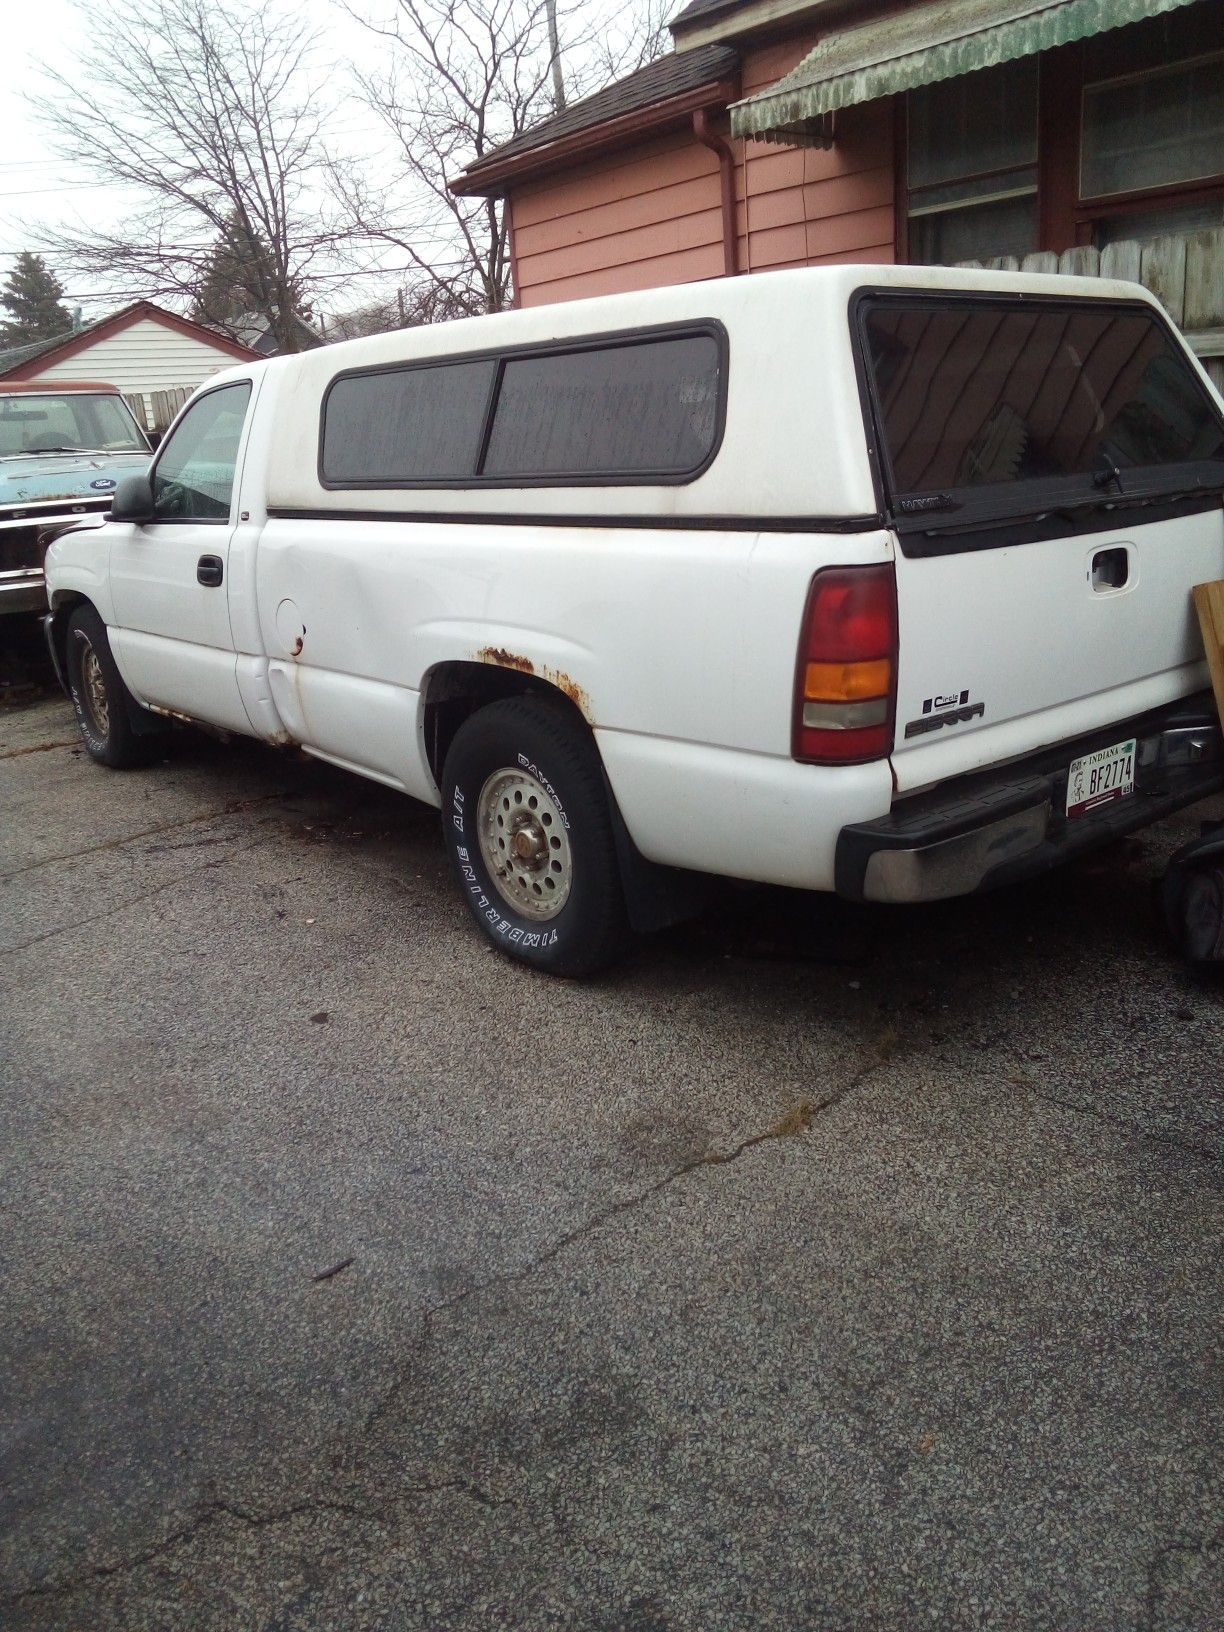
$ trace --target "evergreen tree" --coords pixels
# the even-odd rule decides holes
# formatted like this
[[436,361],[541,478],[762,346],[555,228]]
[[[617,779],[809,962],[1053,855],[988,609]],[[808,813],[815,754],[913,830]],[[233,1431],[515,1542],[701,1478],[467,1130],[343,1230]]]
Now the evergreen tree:
[[218,235],[203,270],[190,315],[196,320],[226,331],[259,309],[258,288],[266,257],[260,245],[252,241],[238,220],[231,217],[222,233]]
[[[259,235],[246,229],[237,214],[231,216],[212,247],[196,291],[190,315],[196,320],[231,334],[269,312],[276,304],[277,279],[273,257]],[[291,306],[300,316],[309,317],[309,311],[291,288]]]
[[8,320],[0,324],[0,344],[15,346],[53,338],[68,332],[73,328],[71,315],[62,303],[63,288],[42,257],[29,252],[22,252],[17,258],[0,293],[0,304],[9,312]]

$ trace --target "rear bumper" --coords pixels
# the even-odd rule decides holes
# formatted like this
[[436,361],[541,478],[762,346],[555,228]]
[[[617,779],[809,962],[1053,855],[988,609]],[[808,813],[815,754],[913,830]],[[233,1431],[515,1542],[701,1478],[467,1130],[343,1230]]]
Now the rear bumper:
[[[836,847],[836,892],[851,899],[893,903],[931,901],[969,894],[1040,874],[1075,855],[1157,821],[1169,813],[1224,789],[1224,743],[1209,692],[1184,702],[1041,752],[997,771],[978,773],[896,804],[887,818],[843,828]],[[1072,822],[1065,819],[1067,769],[1073,759],[1134,735],[1138,742],[1135,792]]]

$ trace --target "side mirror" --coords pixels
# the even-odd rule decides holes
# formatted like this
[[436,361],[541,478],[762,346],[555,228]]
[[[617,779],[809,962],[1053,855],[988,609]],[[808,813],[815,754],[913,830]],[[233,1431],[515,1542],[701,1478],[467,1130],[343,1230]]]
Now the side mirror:
[[116,488],[110,512],[110,520],[137,523],[152,521],[155,514],[152,487],[149,477],[144,474],[133,474],[123,479]]

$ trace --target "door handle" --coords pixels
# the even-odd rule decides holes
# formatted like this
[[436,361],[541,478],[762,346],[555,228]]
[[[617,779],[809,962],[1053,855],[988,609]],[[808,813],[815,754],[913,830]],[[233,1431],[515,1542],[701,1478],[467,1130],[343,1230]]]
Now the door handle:
[[224,567],[221,557],[210,554],[205,554],[200,557],[197,564],[197,582],[204,587],[220,587],[223,581]]

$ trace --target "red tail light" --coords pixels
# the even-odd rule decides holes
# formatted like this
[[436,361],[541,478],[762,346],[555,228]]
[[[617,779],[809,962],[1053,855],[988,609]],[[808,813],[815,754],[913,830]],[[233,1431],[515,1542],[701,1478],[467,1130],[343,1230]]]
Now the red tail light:
[[825,569],[813,577],[801,631],[795,687],[792,753],[795,760],[824,764],[859,763],[888,755],[892,742],[898,636],[895,575],[891,564]]

